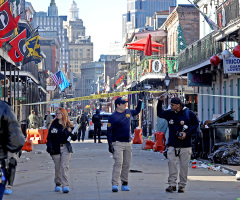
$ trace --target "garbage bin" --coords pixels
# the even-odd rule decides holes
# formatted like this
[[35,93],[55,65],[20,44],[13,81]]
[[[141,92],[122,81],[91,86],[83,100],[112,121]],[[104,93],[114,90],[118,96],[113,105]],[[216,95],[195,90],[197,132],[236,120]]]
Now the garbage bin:
[[205,128],[201,127],[200,129],[202,133],[201,143],[202,145],[202,152],[200,153],[200,157],[203,159],[207,159],[209,154],[210,154],[211,150],[211,145],[212,147],[211,142],[212,144],[211,140],[211,136],[210,138],[211,133],[211,129],[209,128]]
[[147,124],[145,122],[143,125],[142,132],[144,137],[147,137]]
[[148,133],[150,137],[152,134],[152,123],[153,122],[149,121],[148,128]]
[[21,123],[21,128],[22,132],[26,139],[27,135],[27,131],[26,133],[27,125],[26,120],[22,120]]
[[138,128],[138,120],[137,119],[133,119],[132,121],[131,119],[131,133],[133,134],[135,129],[136,129],[137,126]]

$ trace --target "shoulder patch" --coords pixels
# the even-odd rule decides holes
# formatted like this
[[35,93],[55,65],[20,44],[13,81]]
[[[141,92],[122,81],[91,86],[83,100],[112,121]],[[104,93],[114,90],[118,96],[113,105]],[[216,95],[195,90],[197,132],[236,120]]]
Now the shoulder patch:
[[108,127],[111,127],[111,123],[108,123]]
[[129,118],[130,118],[130,114],[126,114],[126,117]]

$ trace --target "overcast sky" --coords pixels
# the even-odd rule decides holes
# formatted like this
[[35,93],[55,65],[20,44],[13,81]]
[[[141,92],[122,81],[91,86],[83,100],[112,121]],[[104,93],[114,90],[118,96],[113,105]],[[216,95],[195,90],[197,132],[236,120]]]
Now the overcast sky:
[[[127,0],[75,0],[79,9],[79,18],[83,20],[83,23],[86,29],[86,34],[91,36],[94,47],[94,61],[98,60],[101,54],[108,54],[108,48],[109,44],[115,42],[115,41],[120,42],[122,38],[122,14],[126,13],[127,9]],[[42,11],[47,12],[48,8],[50,4],[51,0],[26,0],[32,4],[36,12]],[[59,15],[67,15],[67,11],[69,7],[72,0],[55,0],[58,10]],[[188,0],[178,0],[178,4],[188,4]]]

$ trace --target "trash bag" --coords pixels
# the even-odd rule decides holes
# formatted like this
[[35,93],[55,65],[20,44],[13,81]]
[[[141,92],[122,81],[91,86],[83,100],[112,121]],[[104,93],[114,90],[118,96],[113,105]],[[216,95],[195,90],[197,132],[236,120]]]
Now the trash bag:
[[233,142],[217,143],[214,145],[213,150],[214,151],[209,157],[210,160],[215,163],[225,164],[232,165],[240,165],[240,141],[233,141]]

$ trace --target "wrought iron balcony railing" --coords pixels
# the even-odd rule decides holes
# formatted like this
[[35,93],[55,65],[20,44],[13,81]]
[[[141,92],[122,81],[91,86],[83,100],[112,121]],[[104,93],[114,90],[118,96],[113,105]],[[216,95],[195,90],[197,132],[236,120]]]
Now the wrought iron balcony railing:
[[190,68],[197,65],[202,62],[206,61],[206,60],[212,58],[210,57],[218,53],[222,52],[222,46],[220,42],[216,42],[214,38],[213,37],[213,33],[215,33],[216,32],[212,32],[200,40],[197,41],[187,47],[187,48],[180,52],[180,53],[178,56],[178,71],[181,71],[185,69]]
[[[221,28],[228,25],[230,21],[234,20],[240,17],[239,2],[239,0],[227,0],[218,7],[216,11],[217,21],[217,25]],[[225,20],[225,25],[224,23]]]

